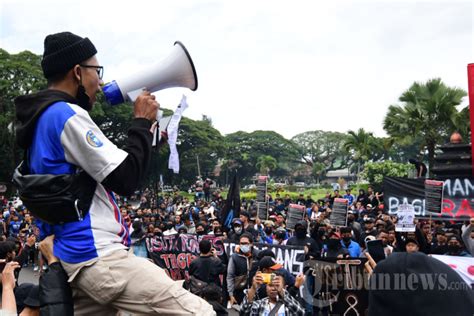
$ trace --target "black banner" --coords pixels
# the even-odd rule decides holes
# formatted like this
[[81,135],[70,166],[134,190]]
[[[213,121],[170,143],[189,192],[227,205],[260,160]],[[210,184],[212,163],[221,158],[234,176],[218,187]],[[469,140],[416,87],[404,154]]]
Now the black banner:
[[173,234],[175,235],[161,236],[157,236],[145,239],[149,256],[154,262],[157,265],[164,269],[173,280],[181,280],[189,278],[188,270],[191,263],[199,254],[199,242],[203,239],[209,239],[216,250],[218,256],[223,262],[227,262],[223,241],[219,238],[212,235],[200,236],[188,234]]
[[468,178],[460,178],[448,179],[444,181],[444,192],[443,205],[440,213],[427,210],[425,198],[425,179],[413,179],[389,177],[385,177],[383,182],[384,192],[385,210],[390,214],[395,215],[399,205],[405,203],[413,205],[415,210],[415,216],[421,218],[427,218],[453,220],[469,220],[469,218],[474,217],[474,179]]

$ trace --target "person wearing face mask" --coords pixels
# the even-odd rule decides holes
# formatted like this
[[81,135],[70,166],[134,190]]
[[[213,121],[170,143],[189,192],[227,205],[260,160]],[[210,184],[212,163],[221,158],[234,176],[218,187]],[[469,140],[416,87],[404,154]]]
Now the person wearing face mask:
[[346,248],[342,248],[341,238],[340,234],[337,232],[333,231],[328,234],[328,239],[326,240],[326,244],[323,249],[323,257],[332,258],[341,258],[348,257],[349,253]]
[[229,296],[230,304],[232,305],[241,303],[244,296],[244,289],[247,289],[249,285],[249,274],[255,264],[259,264],[256,262],[258,255],[258,250],[253,247],[253,238],[251,234],[247,233],[243,233],[239,239],[239,244],[236,248],[236,251],[230,258],[227,269],[227,289]]
[[206,234],[207,233],[205,225],[202,223],[198,223],[196,226],[196,233],[198,236],[202,236]]
[[273,221],[265,221],[263,231],[260,229],[259,229],[261,241],[268,244],[273,244],[274,238],[273,233],[273,229],[274,225]]
[[301,246],[305,246],[305,258],[301,261],[318,258],[320,255],[320,249],[315,240],[308,236],[307,237],[307,233],[308,225],[306,221],[300,221],[295,224],[294,229],[295,233],[293,237],[289,238],[286,244],[288,245]]
[[273,244],[280,245],[285,245],[288,239],[288,237],[286,229],[282,227],[280,227],[276,229],[275,235],[273,240]]
[[234,243],[238,243],[241,235],[243,234],[243,230],[242,223],[240,219],[237,218],[232,221],[232,229],[229,233],[229,238],[230,242]]
[[448,250],[448,252],[444,254],[446,255],[453,256],[472,257],[465,249],[464,251],[464,246],[462,242],[461,238],[456,235],[452,235],[448,240],[447,246]]
[[361,250],[360,245],[356,242],[352,240],[352,232],[350,228],[348,227],[343,227],[340,229],[341,237],[342,237],[341,244],[342,248],[347,250],[351,258],[352,257],[359,257],[361,253]]

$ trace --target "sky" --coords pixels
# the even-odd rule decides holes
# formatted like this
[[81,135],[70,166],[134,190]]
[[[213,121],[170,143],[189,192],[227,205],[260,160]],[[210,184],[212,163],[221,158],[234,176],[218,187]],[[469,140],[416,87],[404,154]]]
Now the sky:
[[167,57],[175,41],[180,40],[189,51],[197,71],[199,86],[195,92],[182,88],[167,89],[155,93],[162,107],[174,110],[185,93],[190,107],[183,114],[191,119],[201,119],[204,114],[211,118],[214,126],[223,134],[239,131],[273,130],[288,138],[306,131],[317,130],[345,132],[362,128],[380,137],[385,135],[383,121],[389,106],[398,102],[398,98],[414,81],[425,82],[429,79],[439,77],[449,86],[467,89],[467,64],[473,62],[473,3],[469,1],[342,1],[309,1],[247,0],[141,1],[112,1],[0,0],[0,47],[11,53],[29,50],[41,56],[45,35],[65,31],[90,38],[98,50],[97,59],[105,67],[104,78],[105,82],[133,75]]

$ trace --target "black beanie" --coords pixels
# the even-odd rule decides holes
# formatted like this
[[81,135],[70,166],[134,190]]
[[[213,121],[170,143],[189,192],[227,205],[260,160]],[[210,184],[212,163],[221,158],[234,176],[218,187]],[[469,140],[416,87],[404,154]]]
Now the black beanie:
[[88,38],[83,38],[72,33],[68,32],[62,32],[60,33],[52,34],[47,36],[44,41],[44,52],[41,64],[45,78],[49,79],[55,75],[65,73],[71,69],[76,65],[94,56],[97,52],[96,48]]

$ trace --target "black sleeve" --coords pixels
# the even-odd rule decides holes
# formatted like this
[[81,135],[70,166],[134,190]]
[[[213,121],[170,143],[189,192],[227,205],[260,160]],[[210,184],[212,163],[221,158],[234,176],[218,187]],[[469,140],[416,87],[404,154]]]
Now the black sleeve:
[[133,120],[128,131],[127,145],[124,149],[128,154],[125,160],[111,173],[104,179],[102,183],[104,187],[120,195],[129,196],[139,187],[140,181],[144,178],[149,166],[151,158],[152,140],[153,134],[149,131],[151,127],[151,121],[143,118],[138,118]]

